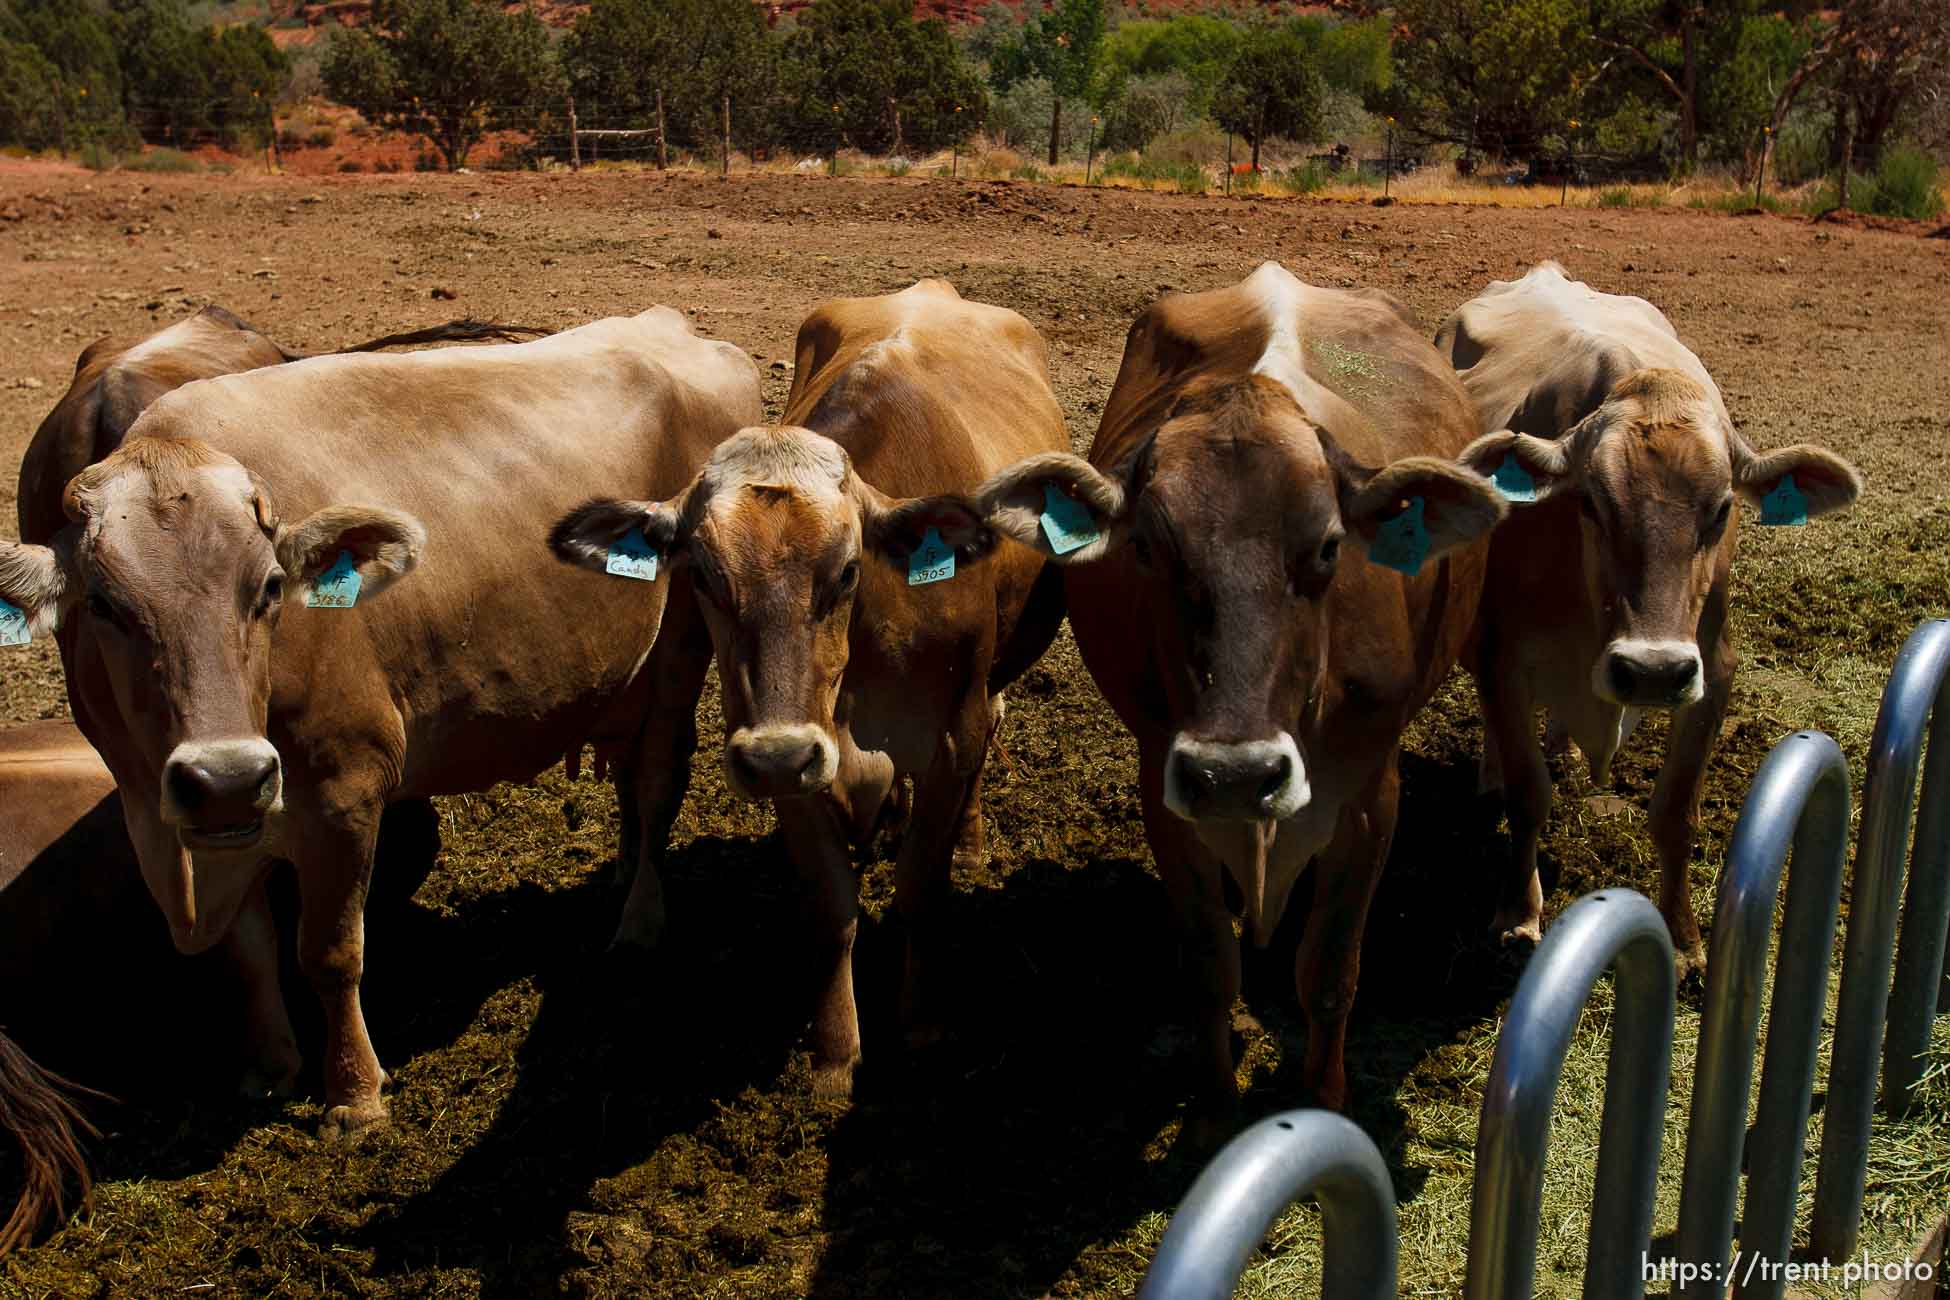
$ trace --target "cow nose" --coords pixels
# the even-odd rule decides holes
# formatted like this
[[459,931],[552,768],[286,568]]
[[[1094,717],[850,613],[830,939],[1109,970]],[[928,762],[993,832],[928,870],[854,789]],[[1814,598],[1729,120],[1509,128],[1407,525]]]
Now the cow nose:
[[1235,743],[1200,742],[1182,736],[1174,742],[1166,763],[1166,800],[1171,809],[1187,819],[1263,820],[1290,817],[1310,796],[1298,750],[1283,732],[1278,740]]
[[727,761],[735,786],[750,797],[763,798],[811,794],[830,785],[834,775],[832,741],[813,725],[758,729],[739,729],[727,742]]
[[179,747],[166,762],[163,780],[168,799],[182,819],[210,825],[253,822],[276,804],[280,790],[280,769],[276,750],[264,742],[241,741]]
[[1700,689],[1700,661],[1697,651],[1690,645],[1641,644],[1613,647],[1606,656],[1605,671],[1607,682],[1616,701],[1628,705],[1669,705],[1697,699]]

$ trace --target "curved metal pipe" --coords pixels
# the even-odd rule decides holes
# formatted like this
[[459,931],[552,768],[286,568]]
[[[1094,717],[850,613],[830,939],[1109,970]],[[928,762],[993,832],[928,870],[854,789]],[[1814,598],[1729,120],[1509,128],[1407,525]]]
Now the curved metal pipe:
[[1466,1292],[1470,1300],[1531,1300],[1549,1119],[1565,1055],[1587,999],[1600,973],[1614,969],[1616,996],[1583,1294],[1593,1300],[1642,1300],[1669,1073],[1675,997],[1673,951],[1666,923],[1648,899],[1622,888],[1586,895],[1565,912],[1531,958],[1500,1032],[1479,1126]]
[[[1886,1113],[1901,1114],[1911,1109],[1915,1088],[1923,1073],[1935,1013],[1950,1010],[1950,966],[1946,966],[1946,946],[1950,946],[1950,706],[1950,655],[1941,650],[1933,657],[1939,680],[1919,682],[1899,707],[1913,707],[1924,695],[1933,695],[1932,715],[1902,918],[1901,935],[1892,978],[1882,1064],[1882,1103]],[[1911,638],[1950,643],[1950,620],[1925,623]],[[1893,680],[1884,697],[1888,701],[1895,686]]]
[[[1841,1259],[1853,1254],[1861,1216],[1869,1135],[1875,1103],[1876,1070],[1885,1028],[1911,1036],[1890,1054],[1912,1064],[1927,1041],[1927,1015],[1920,1042],[1913,1027],[1923,1008],[1912,1005],[1935,995],[1941,974],[1934,972],[1918,987],[1899,990],[1893,1015],[1890,981],[1897,915],[1925,725],[1932,717],[1930,773],[1942,781],[1950,748],[1950,622],[1938,620],[1920,626],[1900,651],[1885,691],[1871,743],[1840,986],[1811,1231],[1811,1247],[1816,1258]],[[1924,830],[1936,843],[1919,842],[1920,871],[1939,875],[1944,871],[1949,814],[1940,806],[1950,790],[1933,790],[1935,809],[1926,804]],[[1925,950],[1940,940],[1945,921],[1940,913],[1934,924],[1914,927],[1939,932],[1915,937]],[[1910,959],[1920,967],[1926,952]]]
[[1395,1300],[1397,1270],[1396,1208],[1388,1169],[1375,1145],[1357,1126],[1336,1113],[1298,1109],[1260,1121],[1230,1142],[1204,1169],[1174,1216],[1138,1294],[1138,1300],[1220,1300],[1231,1296],[1251,1254],[1281,1212],[1296,1199],[1311,1192],[1318,1199],[1323,1219],[1324,1249],[1323,1300]]
[[[1685,1156],[1676,1257],[1704,1268],[1679,1290],[1682,1297],[1723,1296],[1732,1236],[1769,943],[1790,839],[1794,861],[1771,1011],[1758,1117],[1748,1148],[1752,1154],[1741,1236],[1744,1254],[1782,1263],[1788,1259],[1846,853],[1851,806],[1846,762],[1836,742],[1822,733],[1803,731],[1777,743],[1756,775],[1734,831],[1717,903]],[[1735,1279],[1737,1295],[1781,1296],[1786,1280],[1776,1269],[1773,1277]]]

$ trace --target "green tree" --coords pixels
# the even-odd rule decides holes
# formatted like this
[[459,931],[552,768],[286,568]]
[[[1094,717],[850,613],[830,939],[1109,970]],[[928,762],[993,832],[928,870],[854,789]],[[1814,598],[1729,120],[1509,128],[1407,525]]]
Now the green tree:
[[725,96],[733,101],[735,123],[747,127],[761,126],[762,105],[777,77],[776,43],[766,28],[762,10],[749,0],[598,0],[576,22],[561,44],[560,60],[581,116],[610,126],[644,128],[654,125],[658,90],[664,93],[669,138],[685,145],[716,139],[718,118]]
[[1224,130],[1245,136],[1252,144],[1252,166],[1257,171],[1263,142],[1272,135],[1310,141],[1319,131],[1323,83],[1305,39],[1292,28],[1263,27],[1250,32],[1214,98],[1214,117]]
[[1372,98],[1371,105],[1392,113],[1423,138],[1487,147],[1506,156],[1528,154],[1571,118],[1584,116],[1583,94],[1598,78],[1603,57],[1591,35],[1585,6],[1577,0],[1398,0],[1394,14],[1399,35],[1394,47],[1395,74],[1390,87]]
[[39,93],[45,97],[24,111],[26,121],[44,123],[49,136],[42,142],[70,145],[125,132],[121,109],[121,75],[114,41],[104,17],[94,7],[71,0],[0,0],[0,42],[33,50],[16,49],[7,60],[8,85],[1,93],[16,95]]
[[987,97],[982,82],[938,19],[915,22],[909,0],[822,0],[807,11],[784,43],[785,81],[792,88],[792,117],[828,148],[844,142],[875,152],[897,149],[933,150],[966,137],[986,115]]
[[1102,59],[1103,102],[1113,104],[1125,94],[1127,86],[1142,79],[1172,77],[1182,79],[1185,91],[1182,109],[1187,117],[1202,117],[1210,114],[1212,98],[1239,53],[1244,33],[1237,24],[1207,14],[1178,14],[1166,19],[1139,19],[1122,22],[1107,38]]
[[1048,162],[1054,166],[1058,160],[1064,100],[1087,99],[1097,88],[1106,35],[1105,0],[1054,0],[1054,4],[1026,24],[1017,37],[998,46],[990,62],[991,81],[1001,91],[1021,81],[1037,76],[1048,80],[1053,90]]
[[1392,38],[1387,22],[1379,17],[1358,21],[1332,22],[1312,15],[1294,19],[1289,26],[1308,49],[1309,56],[1326,86],[1361,98],[1386,91],[1393,82]]
[[431,141],[450,169],[464,165],[472,149],[489,130],[532,124],[556,91],[559,76],[544,27],[530,10],[505,15],[493,0],[376,0],[371,28],[340,34],[325,62],[322,76],[331,94],[380,126],[414,132]]

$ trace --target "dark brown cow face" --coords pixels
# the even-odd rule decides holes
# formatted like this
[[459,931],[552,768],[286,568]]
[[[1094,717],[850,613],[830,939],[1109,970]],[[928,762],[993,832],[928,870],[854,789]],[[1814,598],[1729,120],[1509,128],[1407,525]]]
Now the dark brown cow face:
[[1045,455],[1017,464],[986,484],[979,498],[995,528],[1065,563],[1125,563],[1143,606],[1133,621],[1133,635],[1147,637],[1159,677],[1161,719],[1172,735],[1165,771],[1165,802],[1186,820],[1278,820],[1293,816],[1311,800],[1308,760],[1295,733],[1315,716],[1329,672],[1329,592],[1343,568],[1384,559],[1415,568],[1491,529],[1504,509],[1492,490],[1455,466],[1432,458],[1408,458],[1376,471],[1354,462],[1304,416],[1283,386],[1259,377],[1242,384],[1191,389],[1132,459],[1105,475],[1072,455]]
[[[337,566],[356,570],[365,600],[412,567],[425,538],[418,523],[393,511],[327,508],[294,527],[279,526],[265,485],[232,459],[192,440],[137,439],[76,477],[65,492],[70,523],[48,548],[0,543],[0,596],[20,608],[38,631],[71,623],[77,691],[90,735],[102,749],[137,823],[171,828],[179,845],[211,860],[255,849],[283,800],[280,758],[266,736],[272,636],[285,603],[305,600],[323,574]],[[180,850],[141,852],[146,880],[179,934],[218,938],[234,901],[220,885],[190,878]]]
[[1610,703],[1637,708],[1681,708],[1701,698],[1705,682],[1697,634],[1705,601],[1730,562],[1736,497],[1761,508],[1763,523],[1795,523],[1851,505],[1860,491],[1854,469],[1825,449],[1801,444],[1759,456],[1722,420],[1705,389],[1677,370],[1641,370],[1614,386],[1602,407],[1555,442],[1504,431],[1478,438],[1460,457],[1465,465],[1509,487],[1518,508],[1562,494],[1576,495],[1582,521],[1586,596],[1603,621],[1605,646],[1591,670],[1592,691]]
[[832,783],[839,767],[835,707],[849,659],[849,634],[863,589],[891,594],[905,587],[915,551],[936,537],[962,567],[980,560],[994,540],[969,503],[953,498],[889,499],[859,479],[837,443],[803,429],[746,429],[720,445],[693,483],[671,503],[589,502],[557,524],[550,543],[561,560],[609,572],[618,543],[637,534],[663,565],[687,567],[714,641],[729,729],[724,766],[732,789],[750,799],[818,794]]

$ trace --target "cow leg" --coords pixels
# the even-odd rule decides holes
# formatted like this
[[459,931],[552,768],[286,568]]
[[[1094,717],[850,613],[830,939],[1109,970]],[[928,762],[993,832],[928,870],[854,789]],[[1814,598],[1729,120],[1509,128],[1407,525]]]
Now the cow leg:
[[940,957],[952,889],[952,864],[972,838],[978,862],[982,835],[979,807],[971,811],[971,803],[978,798],[981,770],[997,714],[983,692],[965,698],[952,725],[943,733],[927,773],[916,783],[912,814],[896,863],[896,902],[905,930],[905,963],[901,994],[901,1018],[909,1048],[925,1048],[945,1036],[939,1013]]
[[223,952],[244,993],[243,1043],[245,1064],[240,1083],[240,1092],[247,1097],[288,1096],[293,1090],[303,1062],[280,986],[278,935],[267,891],[268,870],[252,889],[222,943]]
[[[660,875],[672,828],[687,792],[692,762],[697,746],[696,712],[712,657],[711,643],[701,617],[687,615],[676,620],[667,616],[647,670],[652,684],[646,722],[632,762],[618,774],[619,811],[624,820],[623,848],[634,852],[632,881],[611,946],[649,949],[657,944],[666,916]],[[620,796],[625,783],[632,792],[627,800]]]
[[1478,682],[1488,729],[1502,769],[1504,800],[1512,844],[1512,861],[1498,887],[1498,902],[1491,928],[1505,944],[1541,941],[1542,888],[1537,869],[1538,844],[1550,804],[1551,788],[1545,756],[1537,738],[1532,700],[1511,672],[1501,672],[1492,660],[1489,671]]
[[380,806],[376,798],[368,800],[326,800],[332,815],[305,818],[293,839],[301,899],[298,954],[301,967],[323,1007],[326,1034],[325,1077],[325,1111],[319,1137],[330,1140],[385,1121],[388,1113],[380,1091],[387,1081],[371,1044],[360,1001],[364,943],[364,905],[370,878]]
[[1295,974],[1297,994],[1310,1023],[1302,1076],[1311,1104],[1342,1111],[1346,1105],[1345,1042],[1347,1021],[1358,982],[1361,948],[1369,907],[1386,861],[1396,823],[1399,798],[1398,752],[1391,752],[1363,798],[1342,809],[1333,840],[1316,861],[1315,897],[1296,958]]
[[1225,896],[1222,863],[1199,840],[1191,824],[1171,813],[1163,803],[1164,743],[1141,749],[1140,797],[1147,838],[1180,927],[1184,964],[1190,979],[1189,1013],[1199,1045],[1194,1104],[1188,1125],[1205,1131],[1194,1136],[1194,1145],[1211,1145],[1211,1139],[1222,1137],[1238,1097],[1231,1041],[1232,1009],[1241,987],[1241,951]]
[[1680,978],[1704,967],[1706,954],[1690,893],[1689,866],[1698,829],[1705,771],[1728,707],[1737,656],[1724,632],[1710,640],[1701,638],[1706,654],[1703,698],[1673,717],[1665,758],[1656,781],[1649,811],[1649,828],[1660,867],[1660,909],[1667,922],[1675,950],[1675,964]]
[[987,750],[992,745],[1006,712],[1005,700],[998,693],[989,700],[989,724],[982,745],[983,760],[977,768],[966,799],[952,855],[953,865],[975,870],[986,864],[985,824],[981,807],[982,782]]
[[775,800],[775,809],[791,856],[808,890],[812,974],[816,995],[810,1033],[815,1095],[841,1097],[851,1094],[853,1072],[861,1058],[860,1034],[853,987],[852,956],[858,928],[858,891],[843,830],[832,811],[817,797]]

